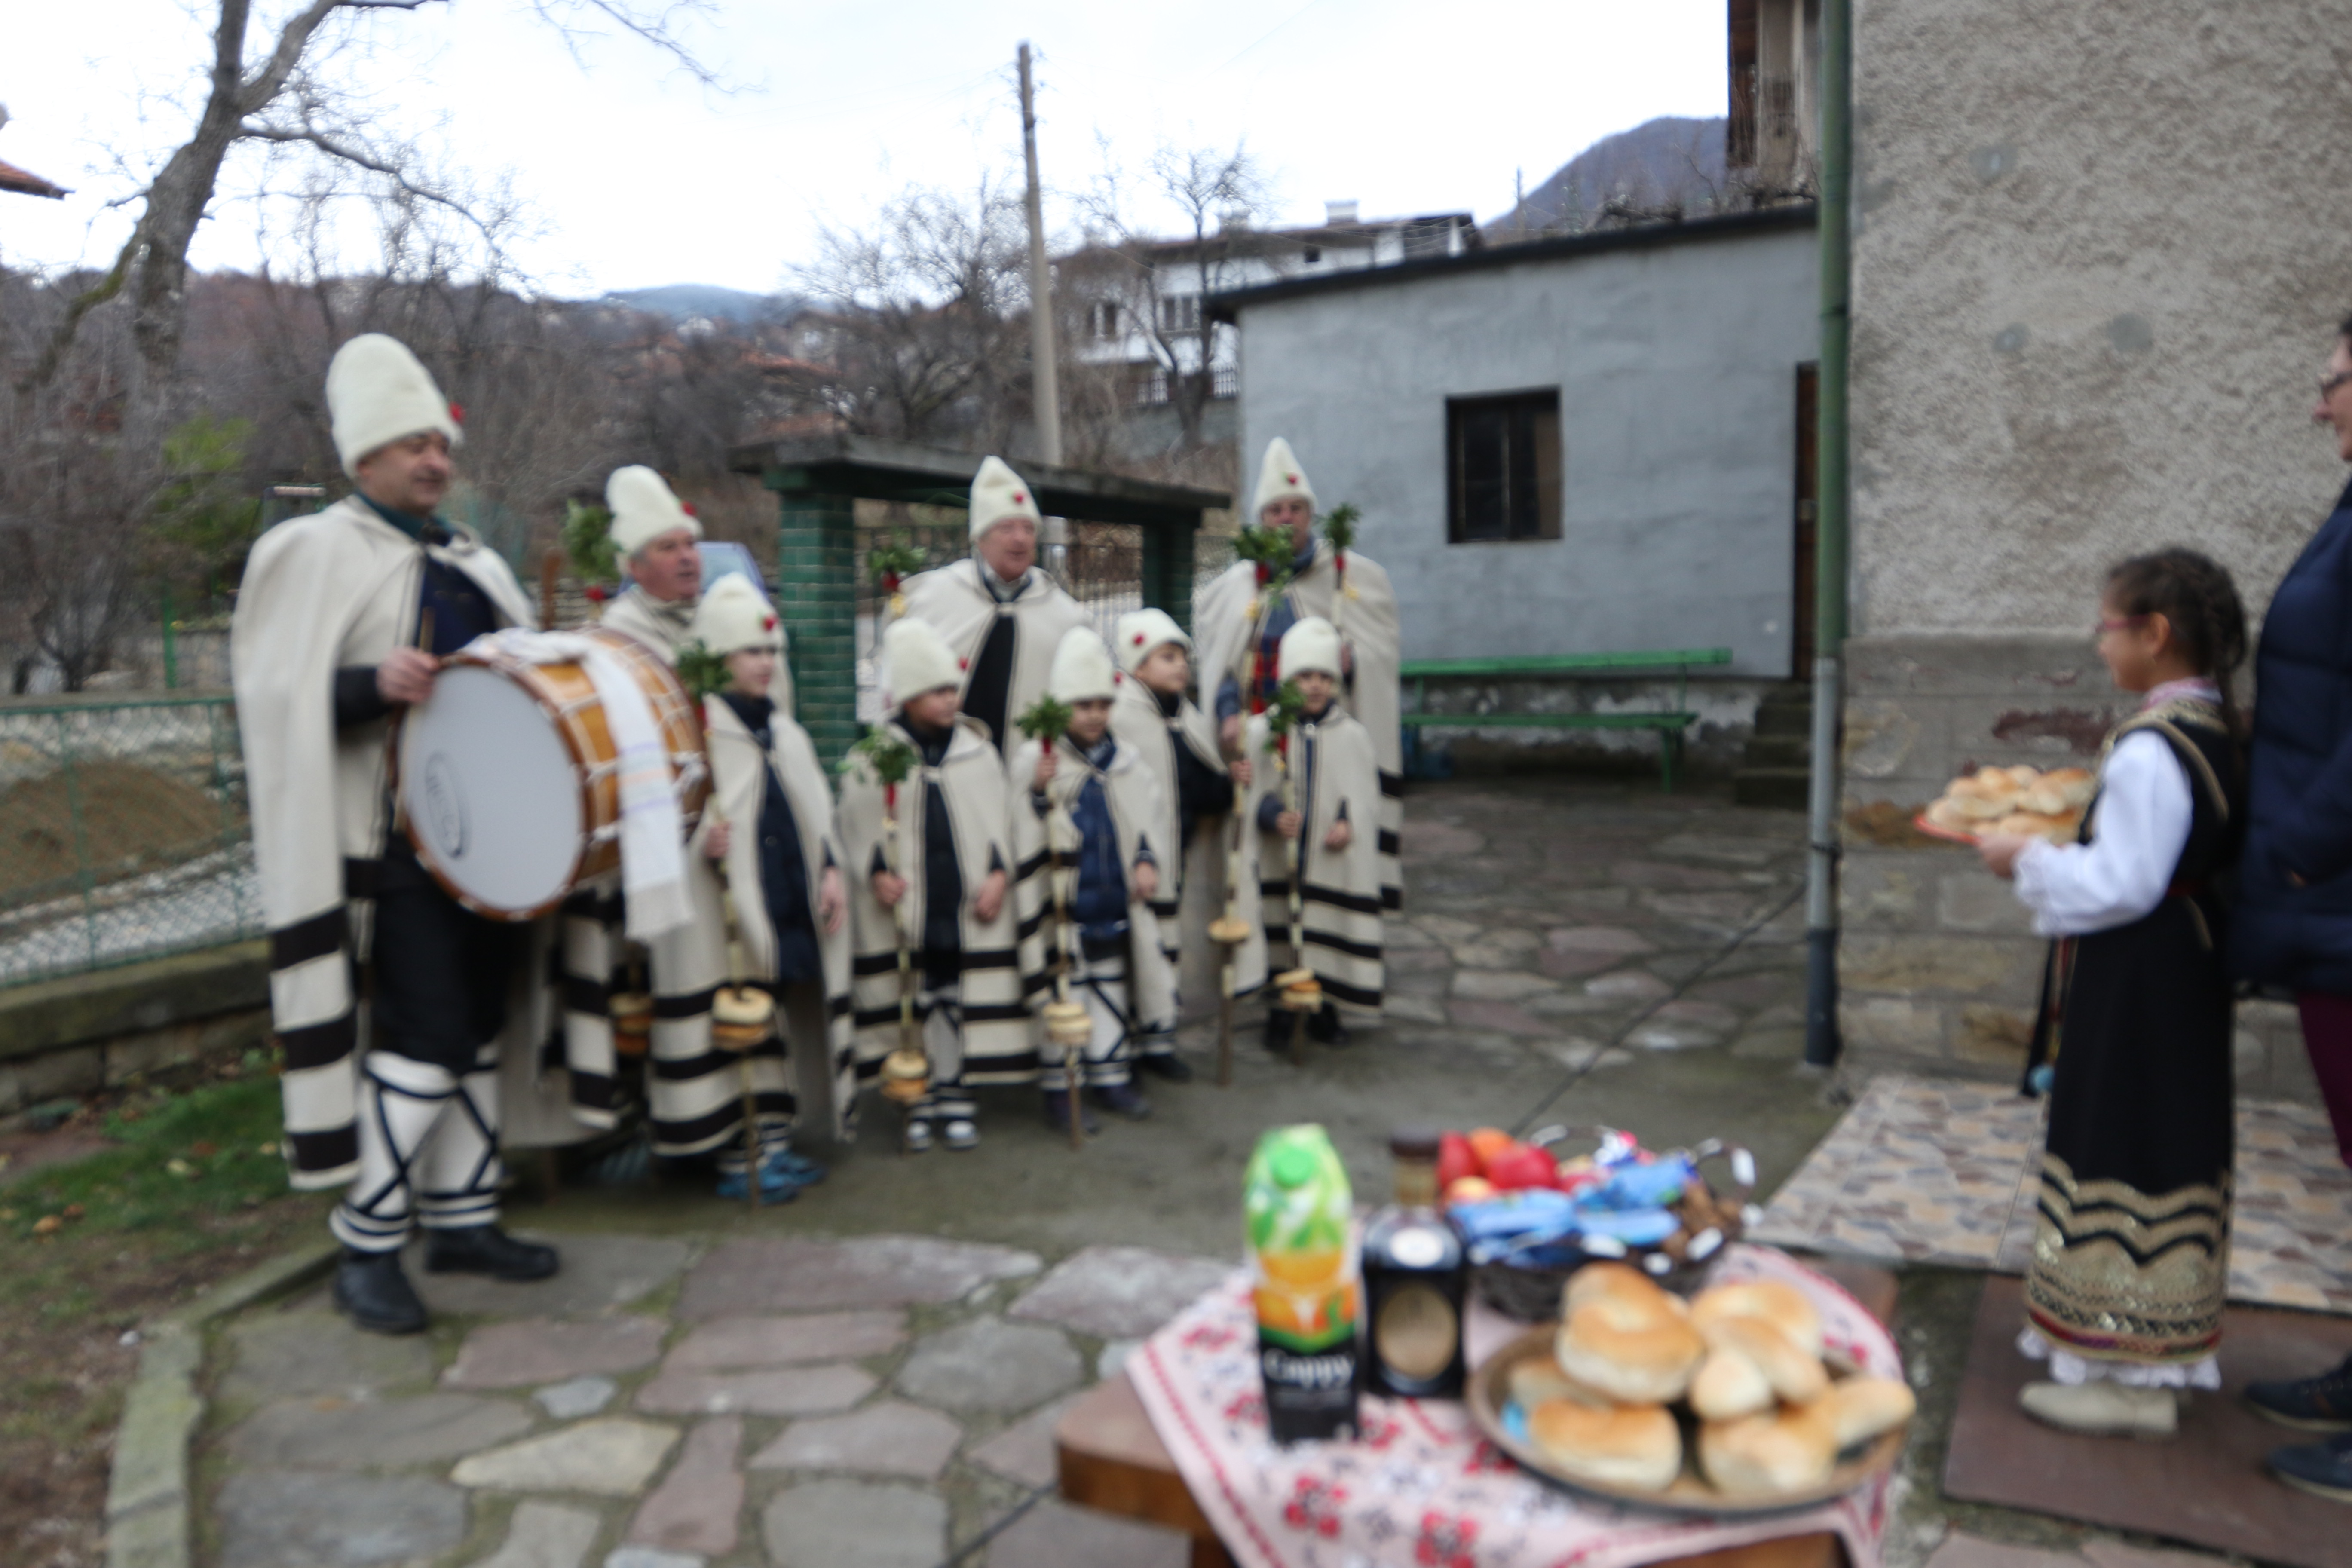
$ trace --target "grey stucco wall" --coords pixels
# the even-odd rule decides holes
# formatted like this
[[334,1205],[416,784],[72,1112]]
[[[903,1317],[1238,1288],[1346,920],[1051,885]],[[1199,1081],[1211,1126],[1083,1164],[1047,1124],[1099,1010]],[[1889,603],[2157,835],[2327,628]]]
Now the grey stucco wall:
[[2352,0],[2276,0],[2232,7],[2161,0],[2129,5],[2051,5],[2036,0],[1858,0],[1855,60],[1857,192],[1853,390],[1857,631],[2064,629],[2089,625],[2102,569],[2116,557],[2171,542],[2196,543],[2232,568],[2255,614],[2345,480],[2341,466],[2306,417],[2334,326],[2352,307],[2345,148],[2352,116],[2344,41],[2352,37]]
[[[1241,329],[1242,484],[1246,491],[1269,438],[1289,437],[1326,507],[1352,500],[1364,511],[1360,545],[1388,570],[1397,587],[1408,659],[1727,645],[1738,676],[1777,678],[1789,674],[1792,579],[1796,371],[1817,353],[1817,241],[1810,226],[1516,265],[1267,301],[1245,309]],[[1551,387],[1560,394],[1564,507],[1559,541],[1449,545],[1446,542],[1446,399]]]

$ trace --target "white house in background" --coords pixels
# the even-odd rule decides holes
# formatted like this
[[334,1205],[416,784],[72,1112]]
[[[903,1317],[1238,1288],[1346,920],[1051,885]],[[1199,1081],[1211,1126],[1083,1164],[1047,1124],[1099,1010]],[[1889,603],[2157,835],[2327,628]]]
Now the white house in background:
[[1085,365],[1126,367],[1136,405],[1163,405],[1171,399],[1171,369],[1192,374],[1202,366],[1204,340],[1216,399],[1234,397],[1237,363],[1233,332],[1202,328],[1202,298],[1287,279],[1308,278],[1464,254],[1482,247],[1480,231],[1467,212],[1362,220],[1354,201],[1333,201],[1321,225],[1263,230],[1232,221],[1204,238],[1149,241],[1124,247],[1095,243],[1056,259],[1057,282],[1080,323],[1071,352]]

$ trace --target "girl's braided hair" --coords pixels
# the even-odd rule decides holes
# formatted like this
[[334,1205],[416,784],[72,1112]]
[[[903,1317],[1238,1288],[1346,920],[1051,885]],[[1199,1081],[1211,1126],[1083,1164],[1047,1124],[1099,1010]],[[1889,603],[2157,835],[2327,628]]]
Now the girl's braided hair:
[[2110,570],[2106,595],[2115,608],[2128,616],[2164,615],[2179,650],[2221,689],[2223,712],[2234,732],[2242,728],[2232,690],[2234,677],[2248,655],[2247,619],[2229,571],[2200,552],[2177,546],[2126,559]]

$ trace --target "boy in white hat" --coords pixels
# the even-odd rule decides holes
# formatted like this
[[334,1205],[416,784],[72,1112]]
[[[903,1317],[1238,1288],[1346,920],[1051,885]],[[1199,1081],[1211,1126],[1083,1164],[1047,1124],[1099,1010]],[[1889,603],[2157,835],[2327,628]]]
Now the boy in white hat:
[[[845,892],[829,787],[810,737],[768,694],[783,638],[775,611],[747,578],[730,574],[702,595],[691,626],[691,641],[724,659],[730,683],[702,705],[714,787],[701,834],[702,852],[727,868],[747,979],[775,994],[784,1034],[753,1052],[754,1093],[761,1118],[760,1181],[763,1199],[787,1198],[823,1172],[791,1151],[788,1141],[797,1107],[785,1067],[789,1044],[802,1047],[802,1085],[813,1088],[828,1073],[836,1139],[849,1134],[855,1094],[849,1008],[851,966]],[[741,1197],[745,1188],[740,1078],[736,1064],[707,1052],[699,1074],[658,1073],[649,1082],[660,1119],[713,1140],[722,1197]]]
[[1364,829],[1377,834],[1382,908],[1395,911],[1402,906],[1399,855],[1402,789],[1399,682],[1401,628],[1396,597],[1385,569],[1352,546],[1341,551],[1316,531],[1316,491],[1286,440],[1276,437],[1265,451],[1252,507],[1260,525],[1286,530],[1295,552],[1290,581],[1279,595],[1266,592],[1252,562],[1237,561],[1202,594],[1196,605],[1201,690],[1218,719],[1221,742],[1229,750],[1238,745],[1246,717],[1262,710],[1276,683],[1279,642],[1289,627],[1307,616],[1320,616],[1338,627],[1341,640],[1339,699],[1368,731],[1381,771],[1381,798]]
[[[1350,1043],[1342,1017],[1376,1018],[1381,1005],[1383,973],[1380,864],[1371,826],[1378,819],[1381,782],[1369,733],[1339,702],[1342,644],[1336,629],[1321,617],[1308,616],[1286,632],[1278,650],[1280,678],[1304,698],[1305,714],[1288,737],[1276,737],[1265,713],[1251,719],[1244,747],[1255,771],[1244,806],[1254,831],[1256,877],[1244,876],[1240,914],[1254,929],[1236,956],[1236,992],[1263,985],[1270,966],[1269,947],[1277,945],[1283,969],[1311,969],[1322,987],[1323,1007],[1307,1022],[1309,1037],[1336,1047]],[[1270,1005],[1265,1043],[1270,1051],[1288,1049],[1298,1014]],[[1290,947],[1290,855],[1297,849],[1302,939],[1297,950]],[[1286,773],[1291,782],[1289,805],[1283,796]]]
[[1158,784],[1139,755],[1110,734],[1110,717],[1120,678],[1098,633],[1082,626],[1067,632],[1052,662],[1049,694],[1072,709],[1069,728],[1051,747],[1025,739],[1008,765],[1010,786],[1023,796],[1013,812],[1022,919],[1051,925],[1053,852],[1060,854],[1072,931],[1053,931],[1069,966],[1072,996],[1085,1004],[1093,1026],[1079,1065],[1067,1062],[1066,1049],[1047,1039],[1042,1050],[1045,1113],[1049,1124],[1066,1128],[1074,1113],[1093,1123],[1072,1098],[1081,1078],[1097,1103],[1131,1121],[1148,1117],[1151,1107],[1131,1081],[1135,1043],[1172,1030],[1175,1004],[1172,973],[1163,956],[1152,903],[1164,883],[1154,837],[1165,814]]
[[911,751],[914,765],[904,784],[886,784],[866,754],[855,753],[843,777],[838,822],[851,879],[857,1069],[861,1082],[877,1075],[882,1059],[898,1043],[900,941],[911,947],[918,986],[915,1007],[929,1064],[929,1089],[907,1121],[908,1149],[928,1150],[935,1135],[955,1150],[969,1150],[979,1142],[973,1085],[1033,1081],[1038,1062],[1028,1001],[1038,965],[1035,938],[1023,939],[1008,893],[1014,865],[1003,763],[981,725],[958,714],[961,663],[935,629],[921,620],[901,620],[887,628],[882,647],[884,698],[889,715],[877,729]]
[[1014,749],[1013,721],[1044,693],[1054,654],[1069,629],[1087,624],[1079,605],[1034,563],[1042,517],[1030,487],[1010,467],[993,456],[984,458],[971,485],[968,505],[972,556],[909,578],[904,586],[907,617],[931,625],[959,660],[961,712],[984,725],[1001,754]]
[[[1162,810],[1152,840],[1164,848],[1159,891],[1150,905],[1159,929],[1162,955],[1172,975],[1181,973],[1181,944],[1189,938],[1180,921],[1185,863],[1195,828],[1205,818],[1223,818],[1234,808],[1235,786],[1246,788],[1251,772],[1247,760],[1224,761],[1209,718],[1190,697],[1192,640],[1165,610],[1148,608],[1120,616],[1112,641],[1125,676],[1113,706],[1110,723],[1122,746],[1138,753],[1158,785]],[[1138,1064],[1145,1070],[1177,1082],[1190,1080],[1192,1069],[1175,1054],[1172,1016],[1169,1026],[1144,1037]]]
[[[398,341],[371,333],[345,342],[331,361],[325,389],[338,454],[357,491],[326,510],[272,527],[253,548],[233,620],[231,655],[270,956],[274,1025],[284,1047],[285,1143],[297,1188],[351,1184],[329,1224],[343,1247],[333,1299],[362,1329],[391,1333],[423,1330],[426,1310],[402,1268],[399,1249],[421,1221],[428,1271],[467,1271],[514,1281],[545,1277],[559,1267],[555,1250],[509,1238],[498,1226],[502,1076],[514,1110],[539,1085],[531,1016],[556,1014],[542,993],[527,1007],[508,1007],[517,971],[541,976],[553,921],[517,926],[472,914],[436,885],[393,824],[386,764],[388,723],[398,710],[431,699],[440,659],[487,631],[534,625],[532,606],[499,554],[435,515],[452,481],[457,415],[424,367]],[[563,1012],[571,1105],[561,1127],[612,1125],[610,1026],[603,1017]]]

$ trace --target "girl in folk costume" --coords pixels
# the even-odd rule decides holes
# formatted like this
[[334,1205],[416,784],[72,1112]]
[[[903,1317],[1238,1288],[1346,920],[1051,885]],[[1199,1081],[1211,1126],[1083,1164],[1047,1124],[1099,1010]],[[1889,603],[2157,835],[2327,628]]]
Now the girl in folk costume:
[[276,525],[255,544],[235,612],[231,653],[270,956],[273,1021],[283,1047],[286,1144],[297,1188],[351,1184],[330,1226],[344,1247],[333,1298],[365,1330],[404,1333],[425,1327],[425,1309],[402,1269],[399,1249],[419,1220],[428,1235],[425,1268],[524,1280],[554,1272],[555,1251],[509,1239],[498,1226],[501,1106],[522,1110],[540,1089],[541,1043],[562,1028],[571,1110],[558,1128],[613,1124],[610,1026],[600,1012],[562,1012],[547,985],[515,982],[546,974],[555,921],[516,926],[474,915],[436,884],[394,824],[387,771],[389,725],[396,711],[432,698],[439,659],[484,632],[533,625],[532,608],[499,556],[433,516],[453,477],[449,452],[460,437],[454,410],[405,346],[373,333],[345,342],[330,364],[326,390],[336,447],[357,491],[326,510]]
[[[1160,949],[1171,975],[1181,975],[1181,906],[1186,858],[1196,826],[1204,818],[1222,818],[1233,809],[1236,785],[1246,789],[1251,771],[1246,759],[1226,763],[1208,716],[1190,699],[1192,640],[1165,611],[1150,607],[1120,616],[1113,645],[1126,679],[1118,685],[1110,723],[1123,748],[1136,752],[1158,784],[1161,808],[1151,841],[1163,848],[1157,894],[1149,904],[1159,929]],[[1172,1007],[1169,1026],[1145,1036],[1138,1060],[1142,1068],[1174,1081],[1189,1081],[1192,1070],[1174,1052]]]
[[[1236,994],[1263,986],[1269,972],[1269,943],[1280,938],[1286,967],[1310,969],[1322,988],[1323,1006],[1307,1020],[1309,1037],[1337,1047],[1349,1043],[1342,1014],[1377,1017],[1383,983],[1381,906],[1375,838],[1362,825],[1377,820],[1380,784],[1370,735],[1337,701],[1342,647],[1329,622],[1310,616],[1285,633],[1278,653],[1280,675],[1305,702],[1291,732],[1278,736],[1265,713],[1251,720],[1243,752],[1253,768],[1244,807],[1255,848],[1255,877],[1244,869],[1235,911],[1253,930],[1235,957]],[[1297,1016],[1269,1000],[1265,1043],[1271,1051],[1288,1048]],[[1293,851],[1297,856],[1300,942],[1289,948]]]
[[1341,635],[1339,696],[1346,709],[1362,723],[1372,744],[1380,773],[1381,795],[1362,825],[1377,840],[1380,897],[1386,910],[1402,907],[1399,856],[1402,789],[1399,685],[1401,635],[1397,601],[1386,571],[1344,541],[1316,534],[1315,491],[1286,439],[1276,437],[1265,452],[1253,504],[1260,526],[1286,531],[1294,554],[1286,573],[1248,561],[1236,562],[1202,595],[1196,611],[1202,698],[1213,705],[1222,745],[1229,753],[1238,748],[1245,717],[1264,710],[1276,683],[1277,649],[1287,628],[1309,616],[1329,620]]
[[1041,986],[1035,937],[1020,933],[1008,890],[1014,864],[1003,763],[981,725],[958,714],[961,664],[939,633],[922,620],[892,624],[882,638],[886,700],[897,704],[878,731],[883,740],[910,749],[916,763],[904,784],[885,785],[868,755],[855,752],[845,773],[839,809],[840,837],[851,868],[857,1071],[861,1082],[874,1078],[897,1040],[899,1014],[898,946],[902,936],[913,950],[918,988],[914,1006],[929,1061],[929,1090],[908,1120],[908,1148],[928,1150],[935,1133],[955,1150],[971,1149],[979,1141],[972,1085],[1034,1080],[1039,1066],[1027,996]]
[[1046,1121],[1057,1129],[1068,1126],[1079,1076],[1100,1105],[1133,1121],[1149,1116],[1150,1106],[1131,1082],[1134,1044],[1140,1037],[1172,1032],[1175,999],[1172,973],[1163,955],[1152,902],[1166,882],[1159,861],[1163,803],[1157,781],[1136,750],[1109,732],[1114,696],[1121,682],[1099,635],[1082,626],[1066,634],[1053,663],[1048,694],[1071,709],[1068,728],[1049,745],[1035,738],[1024,741],[1008,765],[1009,787],[1018,793],[1013,819],[1019,878],[1017,898],[1024,925],[1034,929],[1052,919],[1053,877],[1067,878],[1064,908],[1076,930],[1055,931],[1070,965],[1071,988],[1089,1014],[1093,1035],[1082,1049],[1082,1075],[1070,1070],[1067,1049],[1047,1038],[1043,1052]]
[[[823,1172],[793,1153],[787,1142],[795,1101],[782,1081],[788,1040],[802,1046],[803,1088],[829,1074],[835,1138],[847,1139],[854,1116],[854,1059],[850,1034],[850,949],[841,852],[833,833],[833,797],[807,733],[767,695],[783,647],[777,616],[747,578],[725,577],[702,597],[690,630],[703,650],[723,658],[730,684],[703,703],[717,812],[703,814],[702,852],[726,868],[746,979],[773,993],[786,1032],[751,1053],[753,1092],[761,1115],[760,1179],[763,1197],[787,1196]],[[674,1106],[672,1115],[717,1131],[721,1196],[745,1195],[739,1068],[713,1059],[705,1072],[666,1081],[674,1102],[692,1091],[697,1107]]]
[[2020,1397],[2029,1415],[2078,1432],[2169,1436],[2188,1389],[2221,1387],[2216,1358],[2227,1279],[2233,1142],[2231,991],[2222,958],[2227,933],[2216,884],[2235,859],[2242,822],[2242,746],[2227,689],[2247,648],[2244,615],[2228,573],[2200,553],[2176,548],[2124,562],[2111,573],[2102,601],[2098,648],[2120,689],[2142,695],[2140,708],[2109,736],[2095,795],[2075,845],[1996,835],[1980,846],[1987,867],[2013,881],[2040,933],[2056,938],[2032,1058],[2055,1062],[2021,1352],[2048,1363],[2051,1380],[2029,1384]]
[[983,724],[1001,755],[1013,751],[1012,721],[1045,691],[1054,653],[1069,629],[1087,623],[1077,603],[1034,563],[1041,515],[1029,486],[1007,465],[993,456],[984,458],[970,489],[969,518],[973,555],[907,580],[905,618],[925,622],[938,632],[960,662],[958,679],[962,714]]

